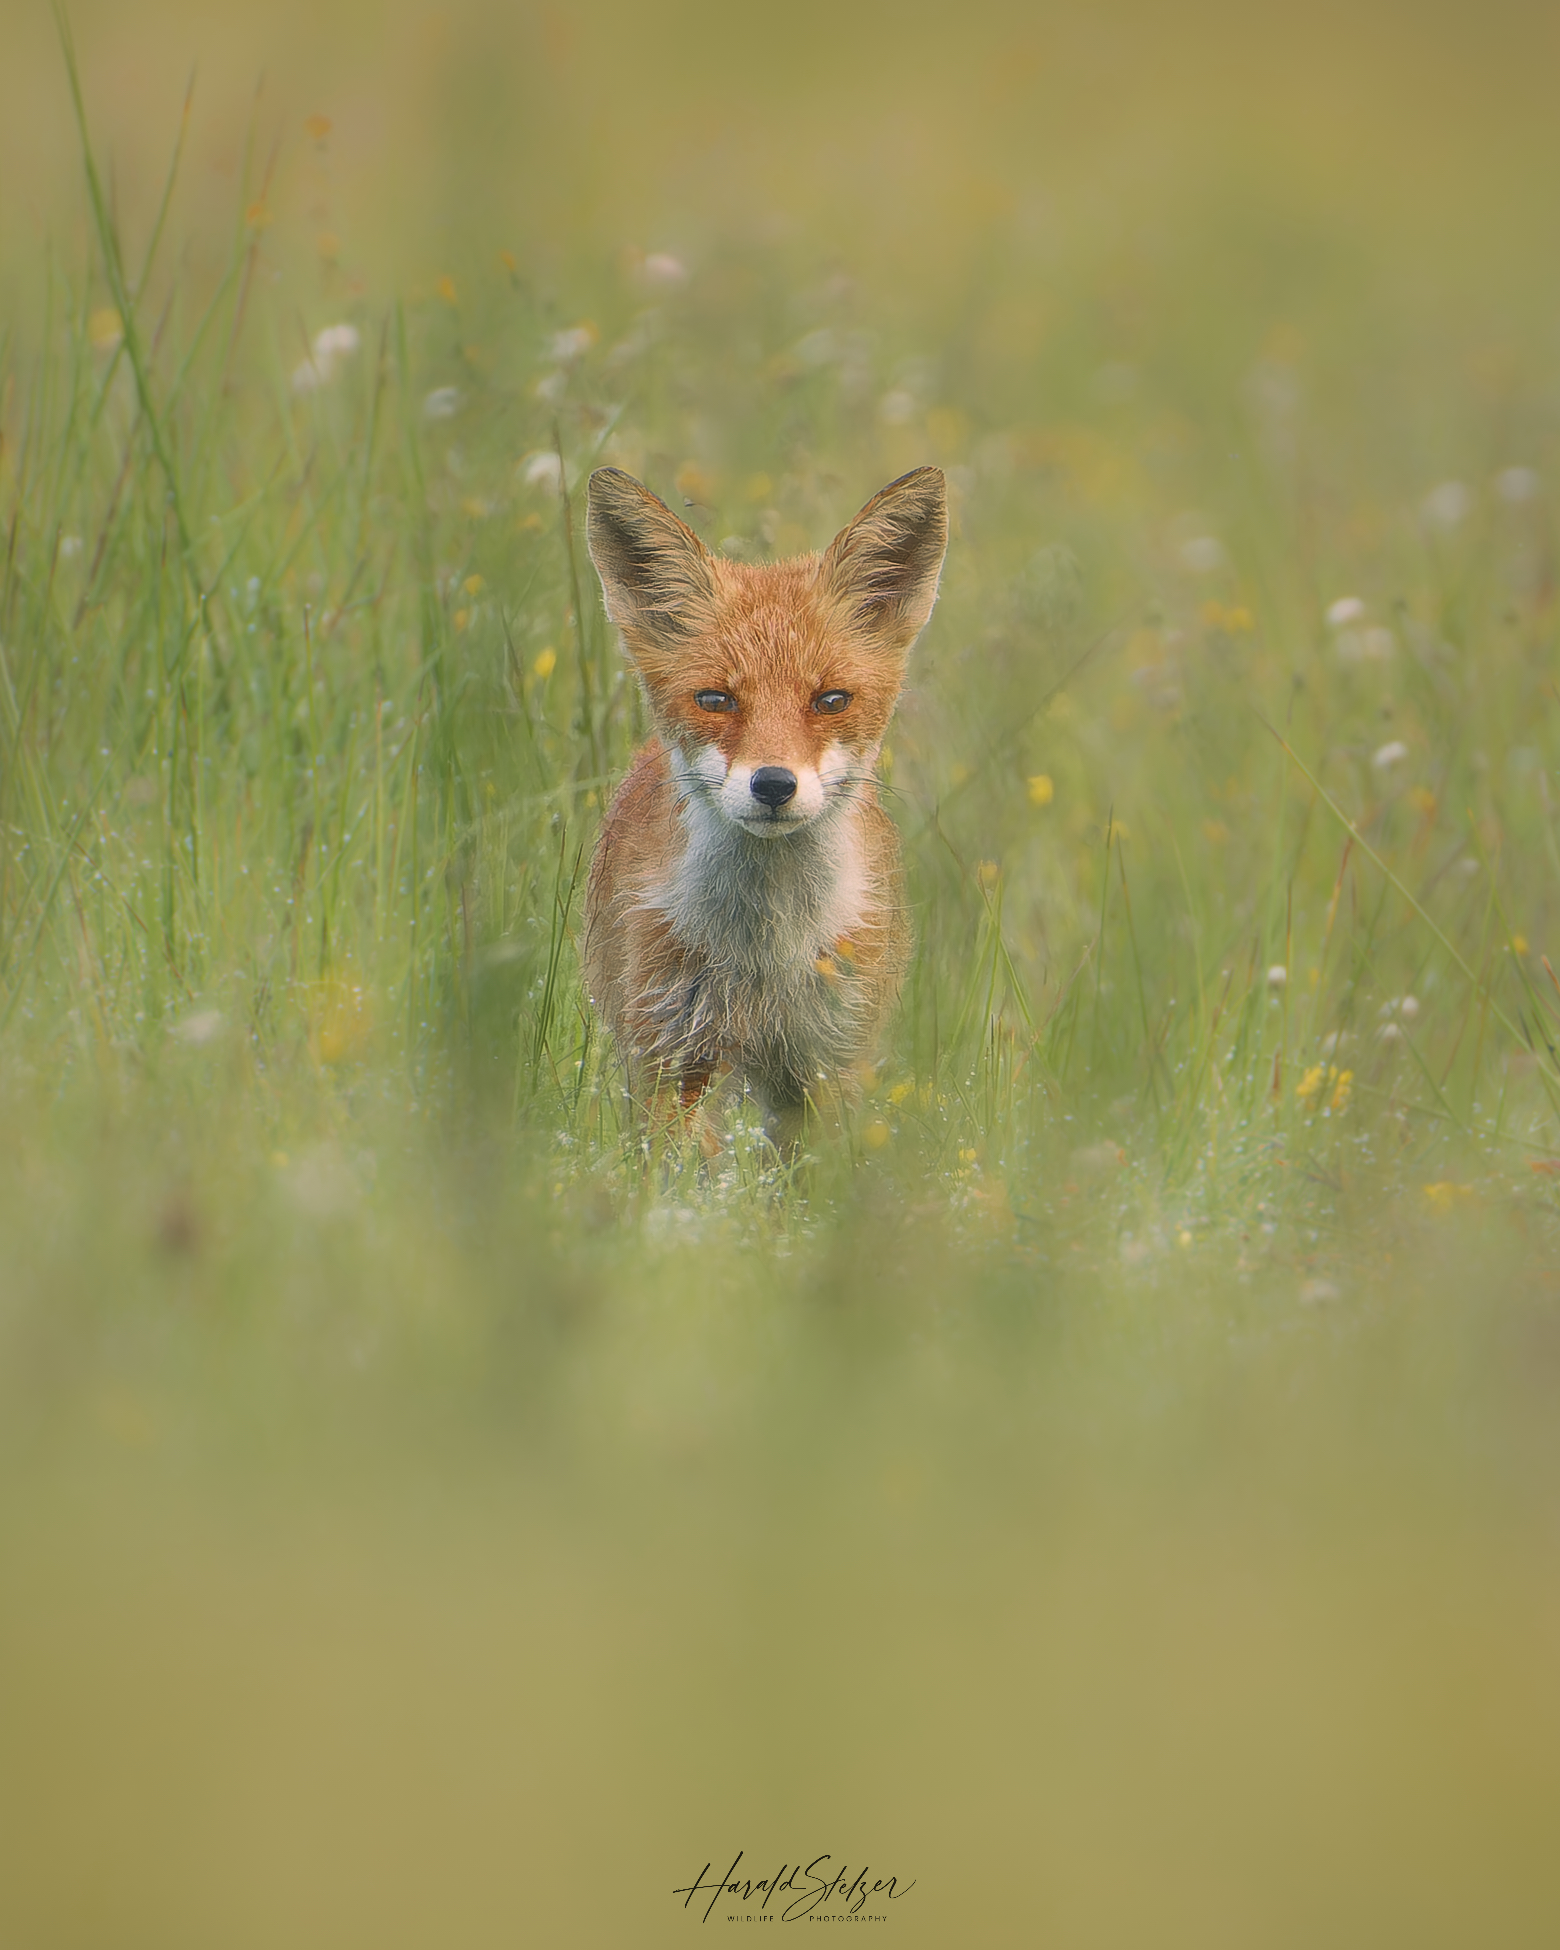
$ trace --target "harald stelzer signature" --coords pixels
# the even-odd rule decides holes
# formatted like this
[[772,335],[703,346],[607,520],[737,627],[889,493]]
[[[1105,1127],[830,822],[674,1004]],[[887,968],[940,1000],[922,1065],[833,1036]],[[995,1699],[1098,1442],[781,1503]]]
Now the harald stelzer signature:
[[894,1876],[869,1880],[870,1870],[864,1867],[847,1886],[845,1882],[848,1865],[844,1864],[831,1876],[821,1872],[834,1858],[822,1853],[805,1866],[783,1864],[775,1874],[760,1878],[738,1878],[736,1872],[745,1851],[740,1851],[723,1878],[709,1879],[709,1862],[694,1883],[672,1891],[685,1897],[685,1910],[696,1895],[709,1892],[710,1899],[703,1918],[706,1922],[723,1894],[746,1904],[761,1895],[760,1910],[767,1910],[772,1899],[789,1895],[791,1900],[777,1911],[781,1921],[797,1920],[838,1899],[850,1914],[858,1912],[871,1895],[890,1901],[902,1899],[915,1885],[913,1880],[901,1887]]

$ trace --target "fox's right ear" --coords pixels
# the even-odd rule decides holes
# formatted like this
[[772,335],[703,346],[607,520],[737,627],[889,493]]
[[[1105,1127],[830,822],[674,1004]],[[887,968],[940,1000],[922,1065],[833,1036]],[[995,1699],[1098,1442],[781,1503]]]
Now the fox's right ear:
[[588,547],[600,578],[609,618],[624,634],[630,649],[668,647],[706,627],[715,595],[709,555],[698,537],[643,485],[621,470],[601,467],[590,476],[587,525]]

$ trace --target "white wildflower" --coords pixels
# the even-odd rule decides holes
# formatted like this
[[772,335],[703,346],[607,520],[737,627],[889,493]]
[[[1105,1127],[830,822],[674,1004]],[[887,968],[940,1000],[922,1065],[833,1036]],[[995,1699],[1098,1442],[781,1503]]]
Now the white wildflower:
[[223,1028],[224,1018],[218,1010],[206,1009],[189,1016],[170,1027],[170,1033],[179,1040],[196,1047],[201,1047],[211,1042]]
[[1222,543],[1216,537],[1209,535],[1196,535],[1181,543],[1178,553],[1183,566],[1194,573],[1203,574],[1214,572],[1225,564],[1226,554]]
[[339,323],[322,329],[316,336],[313,345],[314,356],[318,360],[334,360],[354,356],[361,348],[361,338],[357,328],[349,323]]
[[340,323],[323,328],[313,339],[308,357],[295,368],[291,380],[293,390],[301,393],[315,390],[332,382],[337,375],[342,362],[355,356],[361,348],[361,337],[356,327],[348,323]]
[[455,386],[445,386],[429,391],[423,402],[423,418],[432,421],[450,420],[457,412],[461,404],[461,394]]
[[1502,470],[1495,478],[1495,488],[1501,499],[1512,505],[1535,499],[1540,490],[1541,483],[1538,475],[1533,469],[1523,466],[1512,466]]
[[562,463],[556,451],[537,450],[524,457],[520,464],[521,475],[527,485],[546,487],[555,492],[561,492],[563,481]]
[[1472,505],[1472,496],[1466,485],[1460,481],[1450,480],[1438,485],[1425,496],[1421,506],[1423,517],[1434,526],[1449,530],[1459,525],[1469,513]]
[[1355,596],[1343,596],[1331,603],[1325,612],[1327,623],[1337,629],[1361,620],[1365,615],[1366,607],[1363,601]]
[[62,534],[58,542],[58,557],[63,560],[72,559],[80,555],[83,545],[81,536],[73,534]]
[[1298,1295],[1299,1303],[1307,1307],[1333,1304],[1341,1299],[1341,1291],[1336,1283],[1322,1279],[1313,1279],[1302,1283]]
[[905,389],[896,389],[885,394],[879,402],[879,417],[886,425],[908,425],[915,417],[917,405],[914,395]]
[[689,275],[686,266],[673,254],[662,252],[655,252],[646,256],[640,269],[643,281],[650,286],[666,289],[674,288],[685,282]]
[[1406,744],[1399,740],[1393,740],[1382,745],[1372,754],[1371,765],[1376,771],[1384,773],[1407,759],[1409,755],[1409,750]]
[[550,342],[550,356],[561,364],[569,364],[584,356],[596,342],[599,335],[593,325],[586,323],[567,328],[552,335]]
[[1288,977],[1286,965],[1280,964],[1274,964],[1268,968],[1266,976],[1267,985],[1274,989],[1280,989],[1286,986]]

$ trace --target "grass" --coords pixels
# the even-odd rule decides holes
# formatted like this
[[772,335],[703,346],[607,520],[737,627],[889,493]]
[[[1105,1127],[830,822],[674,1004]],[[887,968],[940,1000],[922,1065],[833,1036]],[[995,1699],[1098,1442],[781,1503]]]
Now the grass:
[[[953,61],[947,124],[899,165],[914,221],[867,157],[899,84],[936,95],[934,28],[912,20],[838,165],[860,195],[836,212],[806,166],[776,190],[790,125],[828,127],[829,89],[779,62],[719,183],[633,156],[641,67],[676,105],[716,98],[755,50],[607,53],[611,9],[578,16],[598,66],[551,54],[558,101],[513,130],[478,84],[523,46],[478,8],[454,22],[444,67],[379,83],[446,184],[442,228],[352,162],[354,134],[265,104],[215,137],[197,88],[157,173],[140,127],[121,184],[67,30],[34,79],[77,124],[45,263],[13,253],[0,355],[0,1341],[7,1930],[32,1943],[670,1942],[695,1925],[668,1894],[710,1856],[842,1850],[920,1879],[892,1925],[909,1942],[1535,1944],[1552,1938],[1555,1290],[1560,1183],[1555,770],[1554,284],[1523,121],[1517,59],[1442,19],[1414,58],[1468,112],[1406,196],[1372,172],[1420,111],[1388,104],[1339,167],[1304,125],[1315,66],[1267,81],[1268,132],[1195,74],[1199,49],[1253,50],[1212,12],[1183,49],[1186,101],[1126,83],[1101,132],[1030,137],[1026,115],[1095,71],[1085,36],[999,99],[971,79],[1013,24],[996,8]],[[650,1170],[576,967],[581,894],[599,811],[646,725],[582,548],[584,478],[601,461],[639,473],[719,546],[756,558],[822,545],[877,485],[929,457],[950,470],[956,537],[883,766],[906,851],[918,946],[901,1013],[859,1116],[790,1176],[741,1117],[719,1162]],[[586,140],[594,89],[617,112],[606,164]],[[1132,159],[1135,114],[1169,158],[1155,180]],[[505,200],[496,157],[538,185],[534,212]],[[1100,165],[1095,187],[1059,188],[1072,152]]]

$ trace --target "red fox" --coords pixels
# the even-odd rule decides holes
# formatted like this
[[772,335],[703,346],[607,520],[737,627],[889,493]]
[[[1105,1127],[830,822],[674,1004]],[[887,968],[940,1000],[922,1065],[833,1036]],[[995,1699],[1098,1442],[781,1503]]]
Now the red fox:
[[609,806],[593,858],[587,897],[584,964],[588,994],[616,1037],[635,1097],[663,1121],[686,1115],[707,1155],[720,1143],[701,1106],[711,1086],[745,1087],[757,1100],[774,1143],[794,1150],[810,1104],[851,1095],[899,989],[910,946],[896,829],[879,803],[874,770],[911,649],[935,602],[947,538],[946,484],[940,469],[923,466],[882,489],[821,554],[756,566],[717,557],[651,492],[622,471],[603,467],[590,477],[588,539],[609,614],[641,679],[655,729]]

